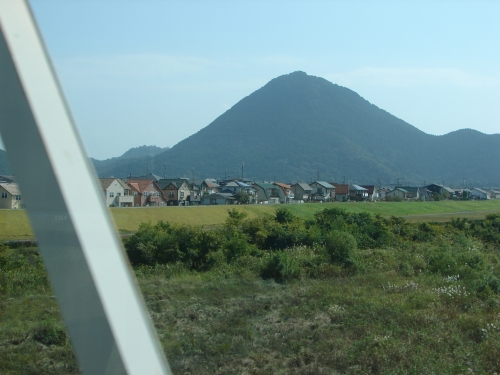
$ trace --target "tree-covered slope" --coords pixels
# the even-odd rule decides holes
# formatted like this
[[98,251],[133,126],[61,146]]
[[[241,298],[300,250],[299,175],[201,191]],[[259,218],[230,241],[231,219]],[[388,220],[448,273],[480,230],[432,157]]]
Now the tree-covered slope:
[[[99,175],[107,177],[111,176],[120,177],[130,176],[130,174],[135,175],[148,174],[148,165],[153,157],[169,149],[168,147],[162,148],[155,146],[148,146],[144,145],[130,149],[119,157],[102,160],[91,159]],[[133,171],[129,168],[125,168],[122,170],[116,171],[116,166],[120,164],[122,161],[125,166],[132,165],[136,165],[140,167],[134,167]]]
[[[379,179],[387,183],[400,179],[417,183],[445,180],[449,183],[462,181],[463,177],[482,183],[495,182],[500,171],[500,167],[486,161],[500,160],[500,135],[487,135],[471,130],[457,131],[444,136],[435,136],[427,134],[370,103],[351,90],[331,83],[324,79],[308,75],[302,72],[295,72],[274,79],[264,86],[239,102],[209,125],[176,145],[171,149],[156,156],[150,161],[150,169],[161,172],[165,163],[168,176],[189,175],[192,168],[201,173],[199,177],[212,176],[237,175],[241,173],[240,163],[245,162],[245,177],[254,177],[258,179],[305,180],[315,179],[319,169],[321,179],[340,181],[344,179],[371,184]],[[144,161],[134,164],[121,160],[113,165],[114,175],[136,173],[134,168],[144,169]]]

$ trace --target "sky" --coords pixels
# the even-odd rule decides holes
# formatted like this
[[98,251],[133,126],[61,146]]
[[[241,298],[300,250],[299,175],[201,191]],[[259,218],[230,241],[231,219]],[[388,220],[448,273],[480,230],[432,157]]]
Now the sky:
[[440,135],[464,128],[472,128],[487,134],[500,133],[500,1],[280,1],[168,1],[30,0],[31,6],[76,123],[90,156],[101,159],[119,156],[130,148],[143,145],[172,146],[208,125],[239,101],[278,76],[299,70],[351,89],[370,102],[427,133]]

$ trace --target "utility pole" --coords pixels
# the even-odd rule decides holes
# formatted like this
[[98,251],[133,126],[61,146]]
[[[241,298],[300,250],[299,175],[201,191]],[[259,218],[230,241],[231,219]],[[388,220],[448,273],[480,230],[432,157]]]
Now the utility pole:
[[194,173],[195,169],[193,166],[192,171],[192,179],[194,183]]
[[227,169],[225,169],[225,181],[227,178]]
[[242,162],[241,167],[242,172],[241,174],[241,178],[243,181],[244,177],[244,162]]
[[166,177],[166,163],[164,163],[164,167],[163,176],[164,180]]

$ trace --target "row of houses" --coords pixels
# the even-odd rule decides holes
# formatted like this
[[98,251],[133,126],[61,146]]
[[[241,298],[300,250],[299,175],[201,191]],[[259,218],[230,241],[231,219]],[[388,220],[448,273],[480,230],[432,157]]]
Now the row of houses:
[[[456,189],[437,184],[431,184],[423,187],[401,186],[396,186],[392,188],[385,188],[368,185],[330,183],[325,181],[315,181],[309,184],[304,182],[288,184],[280,182],[258,182],[242,179],[233,179],[221,180],[211,179],[199,180],[184,178],[167,179],[152,175],[144,177],[123,179],[115,178],[103,178],[99,180],[105,203],[108,207],[180,206],[213,205],[222,205],[242,203],[261,204],[268,204],[343,201],[371,201],[395,199],[410,200],[431,200],[437,193],[442,197],[453,199],[500,199],[500,191],[490,189],[484,190],[479,188],[467,189]],[[15,209],[23,209],[24,205],[21,193],[16,183],[12,179],[0,183],[0,208]]]

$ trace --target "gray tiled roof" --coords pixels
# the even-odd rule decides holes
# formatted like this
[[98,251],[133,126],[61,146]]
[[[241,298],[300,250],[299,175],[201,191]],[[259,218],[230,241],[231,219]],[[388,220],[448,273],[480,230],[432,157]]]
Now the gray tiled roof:
[[1,188],[2,187],[8,192],[12,195],[21,195],[21,193],[20,191],[17,183],[0,183]]

